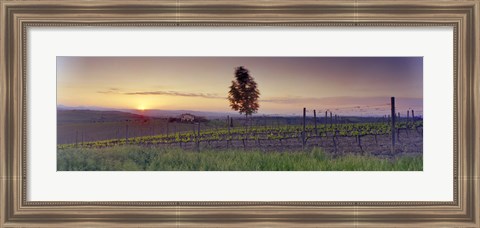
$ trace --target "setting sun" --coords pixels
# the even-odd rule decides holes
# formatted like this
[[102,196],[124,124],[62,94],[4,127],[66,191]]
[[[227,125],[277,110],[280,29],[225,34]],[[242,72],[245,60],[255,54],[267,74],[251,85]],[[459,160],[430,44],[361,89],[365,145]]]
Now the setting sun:
[[144,105],[140,105],[140,107],[139,105],[137,109],[143,111],[146,109]]

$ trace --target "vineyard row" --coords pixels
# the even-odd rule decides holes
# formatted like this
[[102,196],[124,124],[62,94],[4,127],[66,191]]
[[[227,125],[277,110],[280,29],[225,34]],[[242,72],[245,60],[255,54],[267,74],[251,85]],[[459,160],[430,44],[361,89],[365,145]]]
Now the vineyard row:
[[[276,127],[254,126],[246,128],[229,128],[201,130],[197,124],[192,124],[192,131],[172,134],[163,134],[151,136],[131,137],[127,137],[120,139],[114,139],[89,142],[78,142],[70,144],[60,144],[57,148],[90,147],[98,148],[129,144],[142,145],[149,145],[172,144],[195,142],[195,143],[219,141],[251,140],[255,141],[270,140],[277,140],[298,139],[305,142],[311,138],[320,137],[361,137],[369,135],[386,135],[391,134],[391,125],[383,123],[358,123],[354,124],[338,124],[323,126],[317,126],[309,125],[305,126],[305,131],[302,125],[298,126],[287,125]],[[422,133],[423,121],[416,121],[414,122],[406,122],[396,123],[395,128],[397,132],[410,130],[414,130],[420,134]]]

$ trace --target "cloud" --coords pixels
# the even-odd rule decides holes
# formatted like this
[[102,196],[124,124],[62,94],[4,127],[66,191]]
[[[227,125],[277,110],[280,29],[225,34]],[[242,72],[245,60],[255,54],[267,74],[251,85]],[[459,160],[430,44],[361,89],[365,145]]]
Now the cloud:
[[[345,96],[333,97],[324,97],[320,98],[310,97],[286,96],[284,97],[274,97],[260,100],[263,102],[267,102],[284,104],[305,103],[319,103],[331,105],[347,104],[358,103],[371,104],[386,103],[390,103],[390,97],[349,97]],[[397,100],[407,100],[410,102],[422,102],[423,98],[410,98],[398,97]]]
[[113,94],[134,95],[167,95],[172,96],[193,97],[197,97],[213,99],[226,99],[226,97],[219,96],[218,94],[212,93],[192,93],[188,92],[170,91],[148,91],[126,92],[122,92],[120,89],[116,88],[109,88],[109,89],[102,91],[97,91],[97,93],[108,94]]
[[313,103],[318,102],[322,100],[322,98],[313,98],[303,97],[291,96],[288,96],[284,97],[274,97],[266,99],[260,99],[261,102],[275,103],[280,104],[288,104],[307,103]]
[[[314,106],[318,106],[331,109],[339,110],[345,108],[351,109],[372,108],[382,108],[389,107],[390,103],[390,97],[327,97],[321,98],[307,97],[287,96],[285,97],[274,97],[260,100],[261,102],[265,102],[286,105],[299,105]],[[405,108],[412,107],[423,107],[423,98],[415,98],[397,97],[396,100],[397,105]]]
[[97,93],[108,94],[112,94],[119,93],[120,89],[118,88],[112,87],[110,88],[106,89],[108,90],[101,91],[97,91]]
[[171,91],[143,91],[141,92],[127,92],[123,94],[128,95],[167,95],[174,96],[193,97],[211,98],[216,99],[223,99],[226,97],[222,97],[217,94],[213,93],[191,93],[187,92]]

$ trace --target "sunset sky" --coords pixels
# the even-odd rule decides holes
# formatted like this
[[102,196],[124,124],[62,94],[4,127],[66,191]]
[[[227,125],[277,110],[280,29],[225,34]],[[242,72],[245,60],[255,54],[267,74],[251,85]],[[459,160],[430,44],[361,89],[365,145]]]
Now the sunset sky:
[[198,111],[231,112],[229,104],[226,98],[231,82],[234,78],[234,69],[239,66],[245,66],[258,84],[261,95],[259,114],[299,114],[302,108],[324,110],[328,109],[340,114],[357,115],[379,115],[388,114],[390,97],[396,96],[398,109],[402,112],[413,108],[417,114],[421,114],[423,105],[423,57],[57,57],[57,104],[71,107],[86,106],[127,109],[193,110]]

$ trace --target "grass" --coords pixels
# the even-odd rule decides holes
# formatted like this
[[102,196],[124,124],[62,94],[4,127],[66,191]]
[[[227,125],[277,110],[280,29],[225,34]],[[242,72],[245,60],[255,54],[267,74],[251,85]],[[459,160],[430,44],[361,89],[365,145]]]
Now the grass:
[[174,149],[151,148],[138,146],[117,146],[115,147],[97,149],[91,148],[77,148],[59,149],[57,153],[57,170],[62,171],[186,171],[421,171],[423,167],[422,156],[409,157],[405,156],[392,160],[368,156],[361,156],[349,155],[333,158],[325,153],[320,148],[315,148],[310,151],[288,152],[278,153],[270,152],[234,150],[228,151],[203,151],[199,152]]

